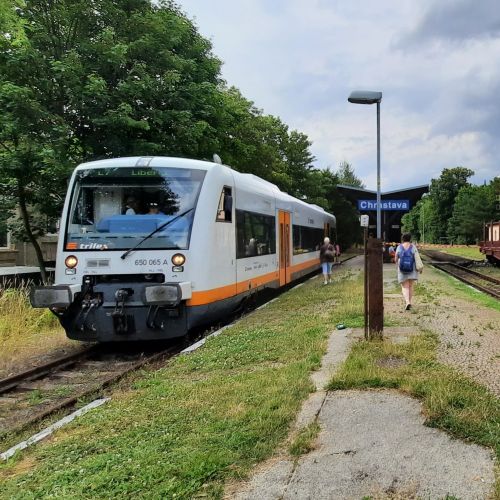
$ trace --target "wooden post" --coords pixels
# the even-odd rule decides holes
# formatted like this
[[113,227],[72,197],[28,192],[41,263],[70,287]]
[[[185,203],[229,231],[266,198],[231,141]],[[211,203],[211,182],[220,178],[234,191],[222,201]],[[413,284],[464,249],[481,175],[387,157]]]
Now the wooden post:
[[383,258],[382,239],[368,238],[368,277],[369,289],[368,293],[369,323],[369,336],[371,339],[376,338],[382,338],[383,332],[383,320],[384,316],[383,311]]

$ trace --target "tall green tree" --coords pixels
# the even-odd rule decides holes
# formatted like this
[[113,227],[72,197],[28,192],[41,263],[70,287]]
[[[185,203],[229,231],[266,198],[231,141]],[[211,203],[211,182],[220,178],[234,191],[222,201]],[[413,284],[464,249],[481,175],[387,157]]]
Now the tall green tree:
[[0,196],[18,206],[26,237],[34,246],[44,278],[43,256],[36,240],[43,228],[35,227],[33,213],[55,214],[60,210],[67,177],[73,165],[83,160],[115,156],[161,154],[197,157],[211,156],[218,146],[215,108],[220,102],[220,61],[211,54],[210,42],[202,38],[193,25],[172,2],[153,4],[148,0],[115,1],[111,0],[53,0],[45,2],[7,0],[0,11],[0,103],[2,110],[0,121]]
[[448,223],[448,236],[454,241],[460,244],[469,244],[476,243],[483,238],[483,228],[485,223],[493,220],[497,220],[500,215],[500,211],[497,206],[495,187],[495,179],[487,185],[477,186],[465,186],[461,188],[456,197],[452,216]]
[[337,241],[342,249],[350,248],[354,243],[358,243],[362,241],[362,231],[359,222],[359,213],[352,203],[343,196],[336,187],[340,184],[338,176],[338,173],[327,170],[313,170],[312,175],[315,180],[314,184],[316,191],[316,197],[311,196],[308,201],[319,205],[336,216],[337,228]]
[[436,243],[444,239],[447,239],[448,220],[451,218],[456,197],[461,188],[469,185],[468,179],[475,173],[471,170],[463,167],[454,167],[456,168],[444,169],[438,179],[432,179],[430,186],[430,197],[431,203],[430,207],[429,228],[429,233]]
[[418,201],[415,205],[409,212],[404,214],[401,219],[402,231],[404,233],[411,233],[413,239],[420,240],[421,236],[421,232],[419,226],[420,217],[421,209],[421,201]]
[[365,186],[361,180],[357,177],[353,168],[351,164],[347,161],[343,161],[338,165],[337,175],[339,180],[339,184],[349,186],[357,187],[361,188],[365,188]]

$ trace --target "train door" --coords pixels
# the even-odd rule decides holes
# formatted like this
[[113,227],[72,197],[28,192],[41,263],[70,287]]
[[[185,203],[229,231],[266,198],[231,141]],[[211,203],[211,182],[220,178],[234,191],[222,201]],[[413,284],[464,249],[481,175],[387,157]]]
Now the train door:
[[291,278],[291,271],[290,267],[291,263],[290,254],[290,212],[280,211],[278,212],[279,228],[279,271],[280,287],[290,282]]

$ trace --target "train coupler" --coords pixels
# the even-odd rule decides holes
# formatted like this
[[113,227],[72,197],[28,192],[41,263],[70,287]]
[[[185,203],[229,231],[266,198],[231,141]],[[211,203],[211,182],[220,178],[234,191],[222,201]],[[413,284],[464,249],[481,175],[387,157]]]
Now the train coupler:
[[134,321],[133,316],[125,314],[125,303],[128,297],[132,294],[130,290],[126,289],[118,289],[115,293],[115,297],[116,301],[115,308],[111,315],[113,322],[113,326],[114,330],[117,335],[125,335],[134,332]]

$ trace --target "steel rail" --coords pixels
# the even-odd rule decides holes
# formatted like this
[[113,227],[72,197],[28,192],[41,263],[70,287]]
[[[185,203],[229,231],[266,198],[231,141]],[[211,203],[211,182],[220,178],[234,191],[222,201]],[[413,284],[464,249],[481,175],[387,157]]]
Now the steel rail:
[[[70,396],[43,408],[43,410],[35,413],[29,417],[24,419],[19,423],[8,428],[0,430],[0,434],[19,432],[28,426],[37,422],[45,418],[58,411],[74,405],[83,397],[100,391],[112,384],[120,380],[123,376],[163,357],[172,357],[180,351],[180,343],[176,345],[150,355],[145,355],[137,361],[130,364],[123,369],[114,371],[113,373],[79,391],[78,390]],[[60,366],[60,368],[70,365],[75,365],[80,361],[84,362],[87,357],[90,357],[88,352],[86,356],[82,356],[78,359]],[[19,381],[9,390],[13,390],[18,385],[28,380],[24,379]],[[51,375],[57,373],[57,369],[52,369],[46,374]],[[107,362],[111,367],[113,363],[108,360],[103,360],[103,367]],[[123,360],[117,359],[117,363]],[[22,374],[14,377],[19,378]],[[41,376],[36,377],[40,380]]]
[[58,358],[50,362],[2,379],[0,379],[0,395],[12,390],[20,384],[27,381],[32,381],[47,375],[51,373],[73,365],[89,356],[96,351],[96,345],[82,351]]
[[459,265],[452,263],[438,263],[432,263],[433,266],[469,285],[500,300],[500,292],[493,288],[485,286],[467,278],[467,276],[472,276],[493,284],[500,288],[500,280],[497,279],[490,276],[487,276]]

